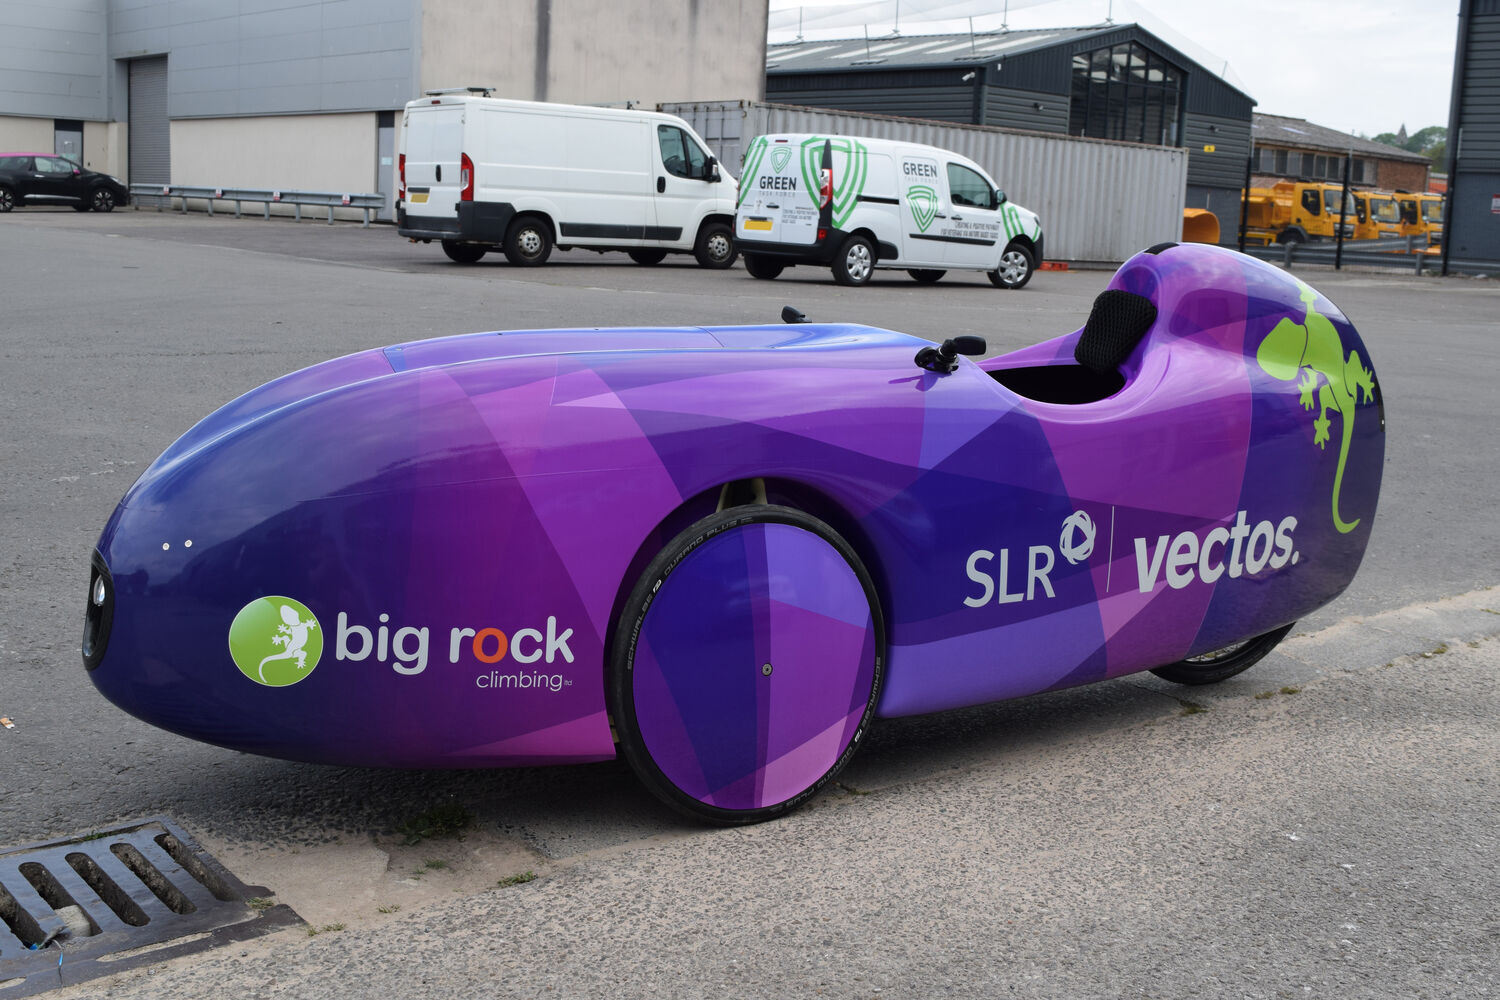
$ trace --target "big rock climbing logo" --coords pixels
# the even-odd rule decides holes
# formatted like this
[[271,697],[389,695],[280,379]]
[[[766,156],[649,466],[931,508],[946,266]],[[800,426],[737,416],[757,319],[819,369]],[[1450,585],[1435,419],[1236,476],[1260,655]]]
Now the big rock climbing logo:
[[299,682],[309,675],[318,664],[323,650],[323,633],[316,616],[303,604],[289,597],[268,596],[249,602],[237,613],[230,627],[228,641],[231,656],[241,672],[257,683],[271,687],[285,687]]

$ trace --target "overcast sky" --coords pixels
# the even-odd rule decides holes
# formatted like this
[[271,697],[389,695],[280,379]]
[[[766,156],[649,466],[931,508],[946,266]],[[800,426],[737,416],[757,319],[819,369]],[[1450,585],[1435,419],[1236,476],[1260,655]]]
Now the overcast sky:
[[1427,125],[1447,126],[1459,0],[1011,0],[982,0],[771,0],[771,42],[792,40],[797,34],[799,8],[806,38],[862,37],[867,23],[870,37],[889,35],[898,16],[901,35],[967,31],[971,14],[975,31],[995,31],[1004,23],[1012,29],[1084,26],[1112,19],[1117,23],[1138,22],[1216,73],[1229,66],[1228,79],[1256,99],[1258,112],[1304,118],[1322,126],[1372,136],[1405,126],[1410,134]]

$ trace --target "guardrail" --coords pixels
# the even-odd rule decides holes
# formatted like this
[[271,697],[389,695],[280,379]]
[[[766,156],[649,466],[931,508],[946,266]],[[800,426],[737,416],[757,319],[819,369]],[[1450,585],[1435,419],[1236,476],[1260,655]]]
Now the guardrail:
[[[1280,263],[1289,271],[1297,261],[1304,264],[1369,266],[1410,269],[1417,274],[1442,270],[1441,254],[1424,252],[1428,245],[1425,235],[1407,237],[1356,241],[1344,240],[1341,251],[1333,241],[1287,243],[1264,246],[1246,246],[1245,253],[1261,259]],[[1478,274],[1500,274],[1500,262],[1449,258],[1448,267],[1449,273]],[[1225,245],[1234,246],[1232,241]]]
[[174,198],[180,202],[181,211],[186,215],[189,199],[206,202],[208,215],[214,215],[214,202],[235,202],[235,218],[242,217],[242,205],[246,202],[262,204],[264,218],[269,219],[271,205],[290,205],[294,207],[296,221],[301,221],[303,206],[324,207],[328,209],[327,223],[333,224],[335,208],[349,208],[363,211],[363,228],[369,228],[372,211],[378,211],[386,205],[386,196],[376,193],[345,193],[212,187],[150,184],[129,185],[132,201],[139,210],[143,199],[155,200],[158,211],[171,208]]

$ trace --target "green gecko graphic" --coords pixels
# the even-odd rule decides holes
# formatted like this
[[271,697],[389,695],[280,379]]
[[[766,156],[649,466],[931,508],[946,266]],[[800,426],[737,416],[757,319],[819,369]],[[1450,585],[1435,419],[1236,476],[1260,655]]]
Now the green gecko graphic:
[[1299,282],[1306,311],[1305,324],[1297,324],[1289,318],[1282,318],[1258,347],[1257,360],[1263,370],[1273,377],[1283,381],[1298,379],[1302,408],[1312,410],[1315,406],[1314,389],[1319,413],[1314,422],[1314,444],[1323,449],[1330,439],[1329,409],[1336,409],[1341,419],[1341,441],[1332,495],[1332,515],[1335,527],[1341,533],[1349,533],[1359,524],[1359,519],[1345,522],[1339,512],[1340,489],[1353,433],[1357,390],[1362,390],[1363,402],[1371,402],[1374,394],[1374,375],[1361,361],[1356,351],[1350,350],[1345,360],[1342,342],[1334,325],[1314,308],[1316,292],[1310,287]]

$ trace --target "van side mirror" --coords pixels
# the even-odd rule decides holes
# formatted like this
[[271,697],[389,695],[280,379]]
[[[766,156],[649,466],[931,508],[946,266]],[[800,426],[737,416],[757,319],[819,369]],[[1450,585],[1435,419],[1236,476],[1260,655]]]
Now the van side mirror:
[[718,168],[718,162],[716,157],[709,155],[706,160],[704,167],[704,179],[713,182],[718,182],[721,178]]
[[1003,189],[996,189],[995,192],[996,206],[1005,204],[1007,201],[1007,197]]

